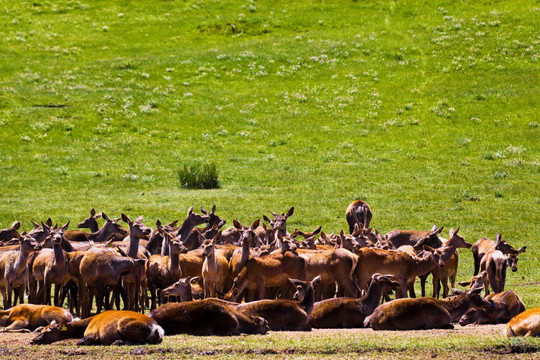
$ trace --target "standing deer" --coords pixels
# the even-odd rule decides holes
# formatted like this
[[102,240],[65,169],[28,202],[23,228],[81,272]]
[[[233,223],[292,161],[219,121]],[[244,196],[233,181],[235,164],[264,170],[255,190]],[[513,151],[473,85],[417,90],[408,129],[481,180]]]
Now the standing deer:
[[69,220],[62,228],[53,227],[50,237],[54,249],[42,249],[35,258],[32,264],[32,275],[37,282],[37,287],[35,295],[39,299],[39,295],[43,296],[39,303],[46,305],[51,305],[51,289],[53,284],[55,285],[54,298],[54,305],[59,306],[62,295],[63,284],[67,281],[68,267],[64,250],[62,249],[63,235],[69,224]]
[[[127,300],[126,309],[131,310],[138,311],[142,309],[144,312],[144,306],[147,289],[147,284],[146,269],[143,267],[137,267],[135,272],[129,273],[125,275],[123,280],[126,288],[128,302]],[[140,239],[149,235],[153,231],[142,223],[142,215],[133,221],[126,215],[122,213],[122,220],[129,225],[129,246],[127,255],[133,259],[147,260],[149,257],[145,248],[139,245]]]
[[[41,249],[41,245],[30,235],[25,235],[20,241],[20,250],[15,250],[7,251],[0,253],[0,288],[3,298],[3,305],[5,310],[12,306],[12,295],[15,290],[21,304],[23,301],[23,295],[27,282],[28,272],[27,264],[30,253],[38,251]],[[17,297],[16,295],[13,304],[17,304]]]
[[355,200],[350,204],[346,210],[346,219],[349,226],[349,231],[351,235],[354,231],[356,225],[361,226],[364,228],[368,228],[372,218],[372,213],[370,208],[368,204],[361,200]]
[[15,221],[10,227],[3,229],[0,230],[0,244],[7,242],[13,239],[20,239],[21,237],[17,230],[20,228],[20,223],[19,221]]
[[227,260],[220,251],[216,251],[215,244],[221,236],[221,232],[218,232],[212,240],[206,240],[202,246],[203,251],[202,254],[204,258],[202,269],[202,274],[205,298],[212,297],[216,297],[217,293],[223,293],[226,284],[229,279],[230,282],[230,277],[228,269],[229,265]]
[[489,250],[482,259],[480,266],[482,271],[486,271],[488,280],[485,284],[486,294],[490,293],[488,285],[490,285],[494,292],[498,293],[504,290],[506,279],[506,273],[507,267],[510,267],[513,272],[517,271],[517,266],[518,258],[517,254],[505,254],[499,250]]
[[518,255],[526,251],[526,246],[521,247],[517,250],[504,240],[502,238],[501,234],[496,234],[496,242],[488,238],[482,238],[475,242],[472,247],[472,250],[474,262],[474,275],[477,275],[479,271],[481,262],[486,253],[491,250],[498,250],[507,255],[512,254]]
[[156,309],[156,299],[158,299],[160,306],[163,302],[163,297],[161,293],[159,295],[159,299],[157,296],[162,290],[181,278],[182,274],[179,259],[180,254],[187,252],[187,250],[180,241],[180,237],[176,237],[172,234],[163,229],[159,220],[156,222],[157,229],[161,234],[162,237],[168,240],[169,252],[170,255],[152,255],[148,262],[147,272],[148,286],[151,296],[151,310]]

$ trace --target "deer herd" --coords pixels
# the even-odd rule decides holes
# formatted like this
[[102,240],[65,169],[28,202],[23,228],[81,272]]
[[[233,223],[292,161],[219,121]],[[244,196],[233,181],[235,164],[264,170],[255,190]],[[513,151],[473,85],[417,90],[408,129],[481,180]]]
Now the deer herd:
[[[0,331],[34,331],[38,333],[32,344],[45,344],[68,338],[78,338],[78,344],[115,344],[160,343],[164,335],[179,334],[209,335],[264,334],[268,331],[368,327],[377,330],[452,329],[455,324],[509,323],[504,332],[507,336],[532,336],[540,334],[540,312],[538,308],[526,310],[523,302],[515,291],[505,289],[506,269],[517,270],[518,255],[526,248],[515,249],[497,234],[495,240],[482,238],[471,245],[459,233],[459,229],[450,229],[447,240],[441,237],[442,229],[435,226],[429,231],[395,230],[383,235],[370,227],[372,212],[367,203],[356,199],[345,211],[350,233],[326,234],[319,227],[311,232],[287,231],[287,219],[294,214],[294,207],[287,212],[256,220],[247,226],[234,219],[232,227],[221,230],[225,223],[215,212],[215,205],[210,212],[201,207],[201,215],[190,209],[180,227],[175,221],[164,226],[158,219],[154,230],[142,223],[142,216],[134,220],[123,214],[117,220],[91,210],[88,218],[78,224],[78,228],[87,228],[91,231],[68,230],[69,223],[53,226],[51,220],[33,224],[33,230],[20,232],[20,222],[0,231],[0,285],[4,310],[0,311]],[[474,273],[470,280],[458,283],[467,290],[455,290],[459,248],[473,248]],[[433,284],[432,297],[426,297],[425,283],[431,273]],[[415,279],[420,278],[421,297],[415,297]]]

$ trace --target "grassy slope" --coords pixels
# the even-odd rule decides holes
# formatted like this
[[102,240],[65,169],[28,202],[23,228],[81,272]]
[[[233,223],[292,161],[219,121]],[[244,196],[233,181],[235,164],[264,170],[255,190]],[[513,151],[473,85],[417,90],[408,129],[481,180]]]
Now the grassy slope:
[[[484,2],[445,1],[321,2],[158,1],[154,2],[101,1],[7,2],[0,15],[0,126],[5,139],[0,150],[0,226],[6,226],[18,218],[27,229],[30,221],[51,217],[58,222],[83,219],[91,207],[113,214],[145,215],[149,225],[159,218],[166,221],[181,218],[190,205],[218,206],[218,213],[229,221],[236,217],[247,223],[271,210],[282,212],[295,205],[291,228],[311,229],[321,224],[327,233],[345,227],[344,210],[353,198],[365,198],[375,211],[373,225],[383,233],[394,228],[428,229],[435,223],[448,227],[462,226],[462,234],[470,241],[499,232],[515,246],[529,245],[517,274],[510,274],[508,285],[522,294],[528,306],[539,306],[540,265],[535,245],[540,223],[538,97],[538,9],[534,0]],[[191,158],[217,161],[222,189],[209,191],[187,191],[179,188],[175,171]],[[471,253],[463,251],[460,279],[472,273]],[[66,107],[43,107],[54,104]]]

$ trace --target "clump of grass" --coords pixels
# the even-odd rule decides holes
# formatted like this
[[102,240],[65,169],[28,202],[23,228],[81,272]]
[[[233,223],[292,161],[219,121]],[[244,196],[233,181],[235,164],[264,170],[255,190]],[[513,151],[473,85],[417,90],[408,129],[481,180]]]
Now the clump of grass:
[[183,168],[177,171],[179,181],[182,188],[191,189],[210,189],[219,188],[218,173],[216,165],[212,162],[195,161],[192,161],[184,163]]

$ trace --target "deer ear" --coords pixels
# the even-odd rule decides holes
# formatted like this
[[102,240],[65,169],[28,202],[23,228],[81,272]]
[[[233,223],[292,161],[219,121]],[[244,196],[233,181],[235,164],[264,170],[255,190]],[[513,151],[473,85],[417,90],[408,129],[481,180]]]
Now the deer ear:
[[200,208],[202,213],[205,215],[208,215],[208,212],[201,206]]
[[465,287],[470,285],[472,283],[469,281],[462,281],[457,283],[460,284],[458,285]]
[[466,293],[462,290],[452,288],[451,291],[454,295],[460,295],[464,293]]
[[93,217],[94,217],[96,213],[94,208],[93,207],[90,211],[90,215]]
[[518,249],[518,254],[521,253],[525,252],[526,250],[526,246],[524,246]]
[[162,225],[160,220],[158,218],[156,221],[156,227],[158,230],[163,227],[162,226]]
[[496,242],[500,242],[502,241],[502,237],[501,234],[496,234]]
[[143,219],[143,215],[140,216],[134,221],[139,223],[142,222]]
[[197,284],[199,280],[199,276],[194,276],[196,277],[192,277],[190,280],[190,283],[193,284]]
[[315,277],[312,281],[312,286],[315,287],[319,284],[321,280],[321,276],[319,275]]
[[263,215],[263,220],[269,223],[271,223],[271,220],[265,215]]
[[188,214],[188,216],[192,214],[193,212],[193,206],[191,206],[188,210],[187,216]]
[[110,218],[103,212],[102,211],[101,215],[104,220],[109,221],[110,221]]
[[60,230],[64,231],[68,228],[70,221],[69,219],[68,222],[60,228],[62,229]]
[[256,219],[251,226],[251,230],[255,230],[259,225],[260,223],[260,219]]
[[121,215],[121,219],[125,222],[129,224],[131,224],[131,221],[128,216],[123,213]]
[[243,227],[241,223],[236,219],[234,219],[233,222],[234,227],[237,229],[243,229]]
[[19,229],[21,224],[20,223],[19,221],[15,221],[12,225],[11,227],[13,230],[17,230]]
[[31,222],[34,227],[35,229],[36,227],[36,229],[40,227],[40,225],[33,221],[31,221]]
[[287,211],[286,218],[287,218],[293,215],[294,213],[294,209],[295,211],[294,207],[291,207],[288,212]]

